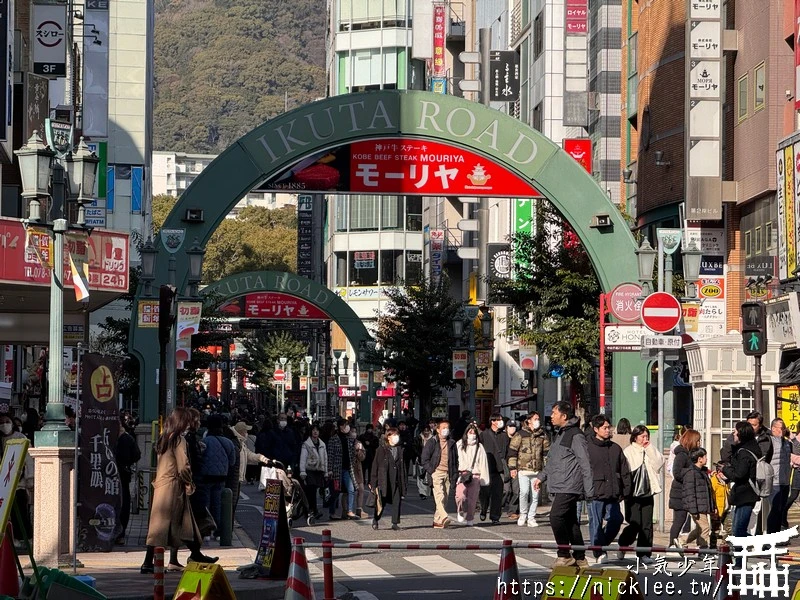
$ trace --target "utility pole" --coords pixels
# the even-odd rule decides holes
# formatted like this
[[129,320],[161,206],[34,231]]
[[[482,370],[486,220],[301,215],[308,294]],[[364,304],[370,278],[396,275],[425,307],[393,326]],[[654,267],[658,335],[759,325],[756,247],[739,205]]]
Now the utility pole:
[[[476,213],[478,224],[477,240],[478,246],[478,267],[477,296],[479,302],[488,303],[488,250],[489,228],[489,198],[480,196]],[[480,77],[480,103],[488,107],[490,103],[490,68],[491,28],[480,28],[479,33]]]

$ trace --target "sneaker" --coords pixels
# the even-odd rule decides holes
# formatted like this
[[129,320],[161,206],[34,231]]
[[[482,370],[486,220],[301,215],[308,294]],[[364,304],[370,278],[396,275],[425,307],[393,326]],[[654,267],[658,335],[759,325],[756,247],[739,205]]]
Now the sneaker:
[[198,552],[198,554],[194,556],[190,556],[188,560],[190,562],[210,564],[216,563],[220,559],[217,557],[210,557]]
[[684,545],[680,539],[674,539],[671,544],[670,547],[674,547],[682,550],[684,547]]
[[528,520],[527,522],[527,526],[532,528],[539,527],[539,523],[534,520]]
[[589,564],[588,560],[584,558],[585,559],[575,560],[575,566],[579,568],[588,568]]
[[527,517],[524,515],[522,516],[520,516],[517,521],[517,525],[521,527],[525,525],[527,521]]
[[625,558],[625,552],[623,551],[619,551],[615,554],[617,554],[617,559],[620,560],[624,560]]
[[480,515],[480,519],[481,521],[485,521],[487,517],[487,514],[483,512],[481,512]]
[[474,525],[474,521],[472,520],[468,520],[470,521],[466,521],[466,526],[471,527],[475,526]]
[[491,524],[496,525],[500,524],[500,519],[491,519]]
[[648,556],[644,556],[640,559],[642,564],[649,565],[653,564],[655,561],[652,557]]
[[466,519],[465,514],[461,512],[458,512],[457,515],[457,522],[460,523],[464,523]]
[[449,517],[445,517],[445,518],[442,523],[443,526],[446,527],[450,526],[452,523],[451,519]]
[[595,558],[595,564],[604,564],[608,562],[609,558],[607,553],[603,553],[599,556]]
[[570,557],[559,557],[553,562],[552,568],[561,567],[569,567],[576,566],[577,562],[574,558]]

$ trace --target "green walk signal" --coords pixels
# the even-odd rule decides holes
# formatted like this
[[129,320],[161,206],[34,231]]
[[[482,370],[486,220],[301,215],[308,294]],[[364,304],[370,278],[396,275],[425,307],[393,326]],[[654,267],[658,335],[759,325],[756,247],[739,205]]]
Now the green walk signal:
[[761,356],[765,354],[767,350],[766,307],[762,302],[744,302],[741,307],[742,331],[742,341],[744,354],[750,356]]

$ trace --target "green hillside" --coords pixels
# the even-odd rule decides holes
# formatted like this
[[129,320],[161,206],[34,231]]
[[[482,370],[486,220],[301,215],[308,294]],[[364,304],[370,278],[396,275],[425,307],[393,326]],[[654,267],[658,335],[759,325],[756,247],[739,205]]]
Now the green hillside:
[[287,98],[290,109],[325,95],[325,56],[326,2],[315,0],[156,0],[154,143],[154,150],[165,150],[204,153],[219,153],[242,135],[267,119],[283,112]]

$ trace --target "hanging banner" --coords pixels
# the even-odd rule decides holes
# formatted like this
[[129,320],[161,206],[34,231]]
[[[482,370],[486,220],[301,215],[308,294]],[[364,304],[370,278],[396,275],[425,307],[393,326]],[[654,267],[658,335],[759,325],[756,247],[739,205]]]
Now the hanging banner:
[[118,389],[116,375],[121,367],[120,362],[97,354],[84,354],[82,361],[82,387],[79,407],[80,429],[79,497],[81,501],[79,507],[79,525],[78,546],[81,551],[98,552],[109,552],[113,549],[115,541],[122,529],[117,520],[121,507],[121,485],[114,454],[120,429],[117,402]]
[[537,351],[535,344],[519,340],[519,364],[522,369],[527,370],[533,370],[537,369],[538,362]]
[[51,78],[66,77],[66,26],[67,8],[66,4],[32,4],[33,46],[32,55],[33,63],[33,73]]
[[783,281],[787,279],[787,238],[786,223],[787,201],[785,190],[786,176],[786,171],[784,163],[784,154],[783,149],[779,149],[776,154],[776,194],[777,214],[778,236],[778,273],[779,279]]
[[359,387],[360,391],[364,392],[368,391],[369,377],[369,372],[365,371],[360,371],[358,377],[359,383]]
[[199,332],[202,313],[202,302],[179,302],[177,309],[176,332],[176,360],[179,364],[179,368],[183,368],[183,362],[191,360],[192,352],[191,336]]
[[435,77],[442,77],[446,75],[445,53],[446,35],[446,13],[447,7],[443,4],[434,4],[433,48],[433,62],[432,75]]
[[[94,6],[102,7],[98,10],[86,7],[83,41],[83,135],[93,138],[108,138],[109,59],[109,10],[107,2],[95,2]],[[90,22],[92,27],[88,28]]]
[[89,289],[89,276],[90,272],[88,258],[88,233],[72,232],[66,235],[69,252],[70,267],[75,295],[78,302],[88,300],[90,294]]
[[593,174],[593,157],[592,140],[588,138],[576,138],[572,139],[564,139],[562,143],[564,151],[574,158],[589,174]]
[[476,350],[475,355],[477,378],[477,390],[494,390],[494,373],[493,350]]
[[468,352],[466,351],[455,350],[452,354],[452,379],[457,380],[462,379],[466,379],[468,366]]

